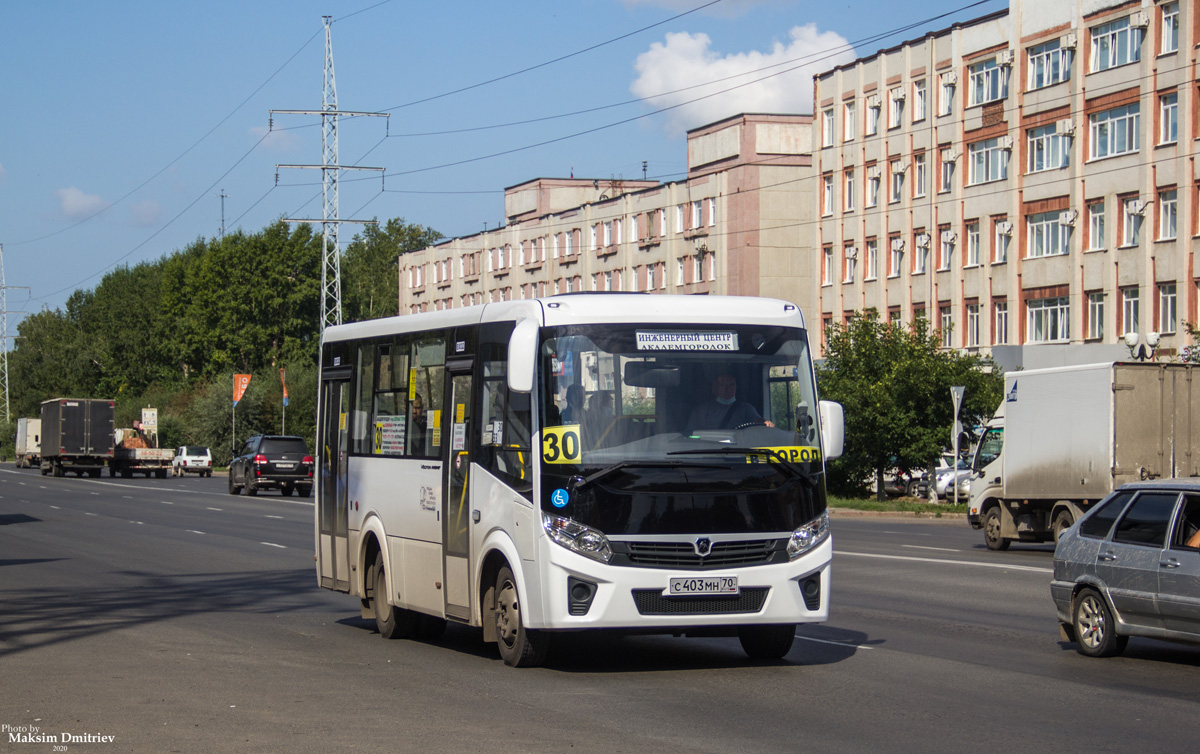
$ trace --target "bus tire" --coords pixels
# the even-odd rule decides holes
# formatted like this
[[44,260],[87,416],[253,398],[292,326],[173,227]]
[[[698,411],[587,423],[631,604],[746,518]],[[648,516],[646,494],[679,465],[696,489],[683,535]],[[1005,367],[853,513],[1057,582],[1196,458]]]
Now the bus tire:
[[792,624],[783,625],[753,625],[740,627],[738,631],[738,637],[744,651],[750,659],[763,660],[775,660],[782,659],[790,651],[795,639],[796,626]]
[[377,552],[373,572],[372,606],[375,616],[376,626],[382,638],[390,640],[414,637],[420,616],[413,611],[397,608],[391,605],[387,598],[386,574],[382,552]]
[[495,611],[497,643],[501,657],[506,664],[512,667],[537,667],[545,661],[549,646],[549,636],[542,632],[526,629],[523,624],[518,589],[511,569],[506,564],[498,571],[495,595]]

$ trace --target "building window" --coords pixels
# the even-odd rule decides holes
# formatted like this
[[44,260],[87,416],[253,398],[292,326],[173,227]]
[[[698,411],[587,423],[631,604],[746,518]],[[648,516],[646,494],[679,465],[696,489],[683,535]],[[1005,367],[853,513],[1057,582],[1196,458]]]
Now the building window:
[[827,147],[832,146],[834,142],[834,112],[831,108],[822,112],[822,146]]
[[1130,16],[1092,28],[1091,33],[1091,69],[1093,73],[1140,60],[1141,30],[1132,26]]
[[926,272],[929,250],[929,243],[928,236],[922,231],[916,231],[914,241],[913,274],[923,274]]
[[717,205],[716,198],[708,198],[708,225],[711,227],[715,226],[717,214]]
[[972,185],[1006,179],[1010,152],[999,136],[991,139],[980,141],[969,145],[970,173],[967,181]]
[[845,170],[844,177],[844,211],[852,211],[854,208],[855,184],[855,172],[853,168]]
[[655,287],[655,276],[657,264],[646,265],[646,291],[653,291]]
[[877,135],[881,106],[877,100],[873,102],[868,102],[866,109],[865,135]]
[[913,163],[914,175],[913,188],[915,197],[924,197],[926,193],[927,172],[926,165],[926,156],[924,152],[913,156]]
[[591,225],[590,228],[590,245],[592,250],[598,249],[598,236],[597,225]]
[[951,149],[942,149],[940,153],[941,164],[940,171],[940,192],[950,192],[953,188],[953,181],[956,163]]
[[606,247],[613,245],[613,225],[612,221],[605,221],[603,225],[603,245]]
[[827,246],[823,248],[823,260],[822,281],[823,285],[832,285],[833,279],[833,251],[831,246]]
[[1069,340],[1069,305],[1067,296],[1030,300],[1027,305],[1028,320],[1027,325],[1028,341],[1032,343],[1044,343]]
[[1159,144],[1175,143],[1178,139],[1178,95],[1175,91],[1164,95],[1159,98],[1160,110]]
[[1051,212],[1038,213],[1027,216],[1028,247],[1027,257],[1034,258],[1059,255],[1068,253],[1072,227],[1059,222],[1060,213],[1056,211]]
[[822,214],[826,216],[833,214],[833,176],[827,174],[822,177]]
[[969,88],[970,106],[978,105],[1002,99],[1007,96],[1007,67],[1000,66],[996,58],[992,58],[969,66]]
[[844,268],[843,283],[853,283],[856,264],[856,249],[851,245],[844,246]]
[[852,101],[843,105],[843,141],[852,141],[855,137],[855,130],[856,126],[855,113],[855,103]]
[[1009,343],[1008,305],[1006,301],[999,301],[994,304],[995,320],[994,334],[993,339],[995,345],[1004,345]]
[[902,263],[903,248],[902,241],[897,237],[893,237],[890,241],[890,263],[888,276],[892,278],[899,277]]
[[1122,300],[1122,323],[1123,331],[1122,335],[1139,332],[1140,318],[1140,304],[1139,291],[1137,287],[1120,288]]
[[1089,250],[1101,250],[1105,248],[1105,201],[1101,199],[1087,204],[1089,223]]
[[685,229],[685,206],[681,204],[675,207],[675,233],[682,233]]
[[698,254],[693,257],[693,268],[692,283],[698,283],[703,281],[703,255]]
[[864,280],[874,280],[877,276],[878,246],[877,240],[872,239],[865,242]]
[[1173,189],[1159,192],[1159,227],[1158,240],[1171,240],[1177,238],[1177,191]]
[[1052,41],[1029,48],[1028,53],[1029,70],[1028,89],[1032,90],[1041,88],[1069,80],[1070,76],[1071,50],[1062,48],[1060,38]]
[[939,79],[939,92],[938,115],[943,116],[948,115],[952,113],[956,86],[957,76],[955,72],[951,71],[940,74]]
[[1178,51],[1179,41],[1179,2],[1172,2],[1163,5],[1161,10],[1162,14],[1162,21],[1161,34],[1162,40],[1160,53],[1166,53]]
[[953,348],[953,343],[952,331],[953,329],[953,320],[951,306],[940,306],[941,344],[942,348]]
[[1027,172],[1032,173],[1045,170],[1061,168],[1069,166],[1070,136],[1057,133],[1057,127],[1054,123],[1046,126],[1027,129],[1029,163]]
[[865,206],[869,207],[873,207],[877,205],[880,186],[880,179],[877,166],[867,168],[868,176],[867,174],[865,193]]
[[966,305],[966,347],[978,347],[980,343],[980,305],[977,303]]
[[1139,151],[1140,144],[1140,107],[1138,102],[1098,113],[1089,116],[1090,130],[1091,160]]
[[899,127],[902,123],[903,109],[905,96],[903,88],[897,87],[889,90],[888,128],[890,129]]
[[901,161],[892,161],[889,165],[891,180],[891,189],[890,202],[900,202],[903,198],[904,172],[904,167]]
[[926,80],[921,80],[913,83],[913,97],[912,120],[914,123],[925,119],[926,115]]
[[1087,339],[1102,340],[1104,335],[1104,312],[1105,294],[1102,292],[1092,292],[1087,294],[1088,302],[1088,314]]
[[692,202],[692,207],[691,228],[696,229],[702,227],[702,201],[698,200]]
[[993,264],[1007,263],[1008,250],[1011,242],[1012,225],[1006,220],[1002,219],[995,222],[995,230]]
[[1123,199],[1123,231],[1122,246],[1135,246],[1140,244],[1140,233],[1143,220],[1144,206],[1140,199],[1135,197]]
[[966,252],[967,256],[966,261],[967,266],[978,266],[980,263],[980,229],[978,221],[971,221],[966,224],[966,231],[967,243]]
[[939,271],[950,270],[954,253],[956,237],[954,233],[948,229],[940,231],[940,240],[938,266]]
[[1163,283],[1158,285],[1159,299],[1159,313],[1158,332],[1163,333],[1175,333],[1177,324],[1177,299],[1175,283]]

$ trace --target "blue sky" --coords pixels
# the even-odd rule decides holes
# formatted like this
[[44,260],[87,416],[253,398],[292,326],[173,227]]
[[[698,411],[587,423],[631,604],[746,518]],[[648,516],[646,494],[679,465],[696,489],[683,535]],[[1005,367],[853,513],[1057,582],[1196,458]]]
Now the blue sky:
[[[352,0],[209,0],[191,3],[6,0],[0,4],[0,70],[5,71],[3,114],[0,118],[0,235],[8,287],[8,304],[10,337],[23,313],[62,307],[72,290],[93,288],[112,267],[159,258],[220,230],[222,199],[227,228],[255,232],[282,217],[321,217],[319,170],[278,170],[275,165],[321,163],[319,117],[269,115],[270,109],[321,109],[325,16],[330,14],[339,109],[389,112],[390,118],[341,119],[340,163],[385,168],[387,173],[345,172],[339,193],[342,218],[403,218],[454,237],[493,227],[503,221],[503,188],[536,177],[642,177],[676,180],[686,172],[685,130],[737,112],[811,112],[812,73],[937,29],[1004,8],[1003,0],[813,2],[806,0],[528,0],[513,3]],[[681,105],[701,95],[737,86],[724,94]],[[354,226],[342,226],[343,244],[354,234]]]

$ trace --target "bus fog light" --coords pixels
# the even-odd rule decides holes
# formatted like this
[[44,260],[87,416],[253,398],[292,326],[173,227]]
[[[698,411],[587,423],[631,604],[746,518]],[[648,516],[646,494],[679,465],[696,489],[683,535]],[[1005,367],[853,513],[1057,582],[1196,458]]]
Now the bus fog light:
[[543,512],[543,525],[551,539],[558,544],[581,555],[606,563],[610,561],[613,553],[607,537],[601,532],[583,525],[570,519]]
[[789,560],[794,560],[824,541],[829,535],[829,518],[827,511],[821,513],[817,518],[796,529],[788,540],[787,549]]

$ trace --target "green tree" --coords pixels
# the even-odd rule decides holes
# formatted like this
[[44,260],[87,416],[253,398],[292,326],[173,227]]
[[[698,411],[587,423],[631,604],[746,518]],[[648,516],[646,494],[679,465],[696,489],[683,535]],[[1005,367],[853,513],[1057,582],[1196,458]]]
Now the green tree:
[[405,223],[401,218],[393,218],[382,225],[368,225],[348,244],[341,261],[343,309],[343,322],[353,322],[398,315],[398,259],[401,254],[426,248],[443,238],[441,233],[431,228]]
[[910,328],[881,322],[877,310],[869,309],[855,314],[847,324],[833,324],[826,333],[825,359],[816,372],[822,398],[842,403],[845,412],[845,454],[830,465],[831,486],[845,492],[861,492],[874,478],[880,498],[884,471],[893,467],[905,471],[922,468],[933,462],[944,447],[951,446],[953,411],[949,388],[957,384],[966,387],[960,419],[968,427],[991,415],[1000,401],[1004,380],[987,359],[940,348],[941,333],[919,318]]

